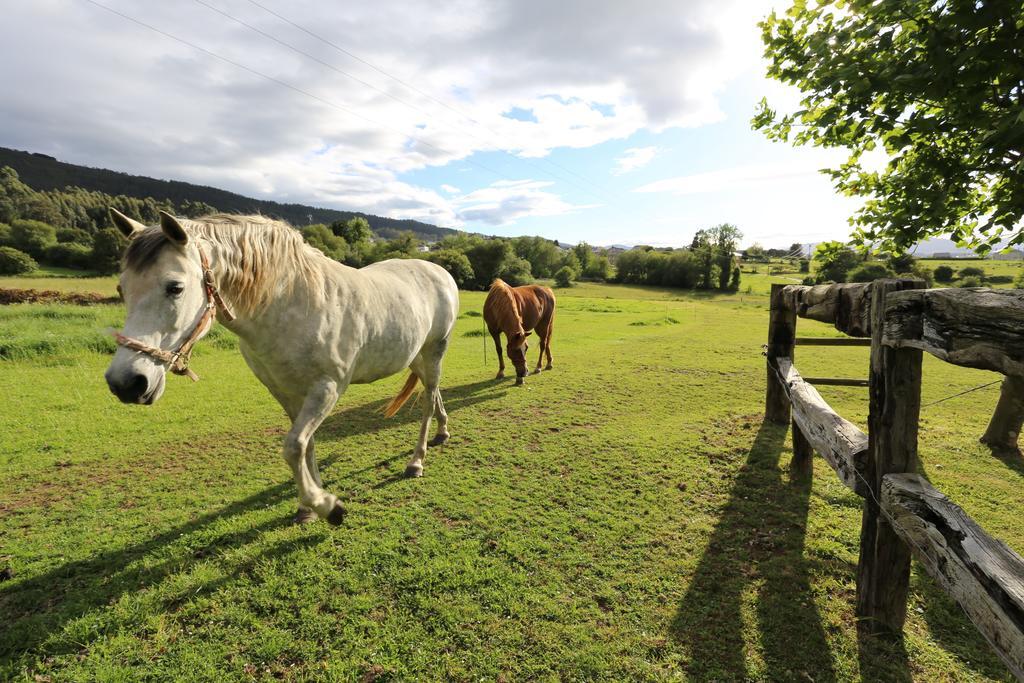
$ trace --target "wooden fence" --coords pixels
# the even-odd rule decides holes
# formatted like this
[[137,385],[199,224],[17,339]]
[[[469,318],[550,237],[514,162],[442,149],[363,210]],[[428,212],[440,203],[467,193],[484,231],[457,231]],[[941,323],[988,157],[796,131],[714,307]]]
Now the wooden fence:
[[[895,638],[902,634],[906,613],[911,554],[957,602],[1015,675],[1024,681],[1024,559],[988,534],[916,471],[923,351],[953,364],[1005,373],[1000,401],[982,440],[996,447],[1015,447],[1024,414],[1024,293],[1009,290],[925,289],[922,281],[885,279],[870,283],[809,286],[772,285],[767,357],[766,420],[784,424],[792,421],[793,468],[809,470],[814,450],[826,460],[846,486],[864,498],[856,605],[859,628],[874,635]],[[793,363],[796,345],[870,345],[870,380],[802,378]],[[868,385],[870,402],[867,434],[836,413],[814,388],[815,384]],[[811,338],[795,336],[798,316],[831,323],[850,338]]]

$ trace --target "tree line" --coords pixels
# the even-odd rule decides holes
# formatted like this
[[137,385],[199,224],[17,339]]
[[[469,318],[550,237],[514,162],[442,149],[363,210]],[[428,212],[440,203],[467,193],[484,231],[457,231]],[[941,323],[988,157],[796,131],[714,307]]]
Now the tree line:
[[[553,279],[558,286],[569,286],[577,280],[607,281],[688,288],[736,290],[740,274],[733,257],[741,234],[734,226],[725,224],[697,232],[689,249],[657,249],[643,245],[615,255],[582,242],[571,247],[537,236],[501,238],[455,231],[428,245],[408,230],[383,239],[362,215],[298,228],[306,242],[339,262],[357,268],[389,258],[422,258],[437,263],[449,271],[461,289],[485,290],[496,277],[516,286],[538,279]],[[71,186],[58,190],[37,191],[22,181],[14,169],[3,166],[0,170],[0,274],[32,272],[39,264],[104,273],[116,273],[126,241],[109,222],[109,206],[144,224],[157,224],[161,210],[193,219],[221,209],[189,198],[176,204],[170,201],[110,194]]]

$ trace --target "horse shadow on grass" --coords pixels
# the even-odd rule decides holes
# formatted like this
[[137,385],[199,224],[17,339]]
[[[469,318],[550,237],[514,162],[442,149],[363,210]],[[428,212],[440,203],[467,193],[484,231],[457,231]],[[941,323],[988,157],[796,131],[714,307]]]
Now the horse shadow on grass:
[[[295,485],[291,478],[129,546],[96,553],[88,558],[65,563],[32,578],[11,580],[0,589],[0,678],[30,665],[36,658],[74,654],[89,643],[69,644],[59,636],[69,624],[89,614],[109,608],[124,597],[156,586],[172,575],[190,572],[198,562],[216,561],[223,564],[224,576],[203,586],[204,595],[237,578],[246,568],[227,563],[230,551],[258,542],[263,535],[289,525],[289,517],[283,516],[219,534],[211,531],[226,518],[257,513],[296,498]],[[387,421],[380,413],[384,400],[337,411],[328,421],[327,436],[331,441],[408,422],[419,423],[419,411],[406,411]],[[502,397],[505,388],[488,379],[443,390],[449,413]],[[281,558],[321,541],[332,533],[344,533],[344,527],[335,531],[318,521],[304,536],[274,543],[259,555]],[[336,476],[324,477],[329,489],[397,459],[406,453]],[[333,448],[335,452],[321,460],[324,470],[344,457]],[[280,467],[283,480],[288,470],[280,460],[268,460],[267,467]],[[193,444],[187,448],[199,450],[203,444]],[[168,553],[169,546],[180,550]]]
[[689,652],[688,667],[693,680],[745,680],[751,675],[746,664],[745,603],[756,613],[765,680],[812,680],[820,682],[836,681],[831,652],[810,585],[810,563],[803,552],[812,477],[805,474],[786,478],[778,465],[786,434],[786,427],[763,422],[758,431],[689,586],[670,628],[671,635]]

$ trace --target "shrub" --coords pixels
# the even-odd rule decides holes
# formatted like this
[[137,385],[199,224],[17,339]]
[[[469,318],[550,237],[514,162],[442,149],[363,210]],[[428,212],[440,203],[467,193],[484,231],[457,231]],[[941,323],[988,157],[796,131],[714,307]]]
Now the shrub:
[[593,256],[583,271],[582,276],[588,279],[602,281],[608,280],[611,275],[611,266],[608,258],[603,255],[598,256]]
[[56,242],[56,229],[50,225],[39,221],[29,220],[15,220],[11,227],[11,246],[36,258],[41,257],[47,247]]
[[88,269],[91,263],[92,249],[88,246],[74,242],[60,243],[47,247],[44,256],[44,261],[52,265],[76,269]]
[[11,228],[8,224],[0,222],[0,246],[11,246]]
[[810,269],[810,261],[807,259],[801,259],[799,263],[799,273],[809,273]]
[[93,248],[90,255],[90,265],[92,269],[102,273],[117,273],[120,268],[120,259],[127,241],[116,228],[106,228],[95,234]]
[[986,275],[983,269],[979,267],[975,267],[971,266],[960,269],[958,274],[961,279],[966,278],[977,278],[982,281]]
[[1014,287],[1018,289],[1024,289],[1024,270],[1022,270],[1017,276],[1014,281]]
[[17,275],[27,273],[35,270],[38,266],[35,260],[29,255],[12,247],[2,246],[0,249],[0,274],[5,275]]
[[733,268],[730,281],[728,287],[729,291],[735,292],[739,290],[741,277],[741,271],[738,266]]
[[994,275],[988,276],[985,279],[986,284],[992,285],[997,284],[1008,284],[1014,281],[1013,276],[1007,275]]
[[572,286],[572,282],[575,274],[571,267],[567,266],[563,266],[554,274],[554,279],[557,287],[563,288]]
[[954,277],[954,270],[951,266],[943,264],[936,267],[933,272],[934,280],[943,283],[948,283],[952,281]]
[[848,277],[848,281],[853,282],[870,282],[874,280],[893,276],[894,274],[888,267],[880,263],[870,263],[861,265],[849,273]]
[[923,264],[919,263],[915,263],[910,273],[906,274],[909,277],[914,277],[923,280],[929,289],[933,286],[933,271]]
[[895,255],[889,255],[887,259],[887,264],[893,272],[902,273],[906,273],[913,272],[916,259],[911,255],[906,253]]
[[811,276],[810,276],[803,278],[802,283],[804,285],[813,285],[818,284],[815,277]]
[[474,275],[472,267],[466,255],[454,249],[443,249],[438,251],[429,253],[426,259],[441,266],[451,274],[458,287],[461,288],[468,282],[472,280]]
[[529,284],[533,281],[529,261],[520,257],[513,256],[504,262],[498,276],[507,283],[512,286],[518,286]]
[[979,277],[971,275],[965,278],[961,278],[957,285],[959,287],[967,288],[972,287],[980,287],[983,285]]
[[58,243],[75,243],[91,247],[93,242],[92,235],[84,230],[77,228],[63,228],[56,231],[56,239]]

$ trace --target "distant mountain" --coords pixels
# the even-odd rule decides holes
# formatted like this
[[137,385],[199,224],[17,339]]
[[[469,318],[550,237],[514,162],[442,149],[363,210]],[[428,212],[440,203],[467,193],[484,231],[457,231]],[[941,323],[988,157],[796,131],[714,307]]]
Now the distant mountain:
[[299,204],[284,204],[272,201],[255,199],[220,189],[178,181],[169,181],[65,163],[50,156],[0,147],[0,167],[9,166],[17,172],[21,180],[36,190],[61,190],[68,186],[73,186],[114,195],[122,195],[140,198],[166,199],[178,204],[186,200],[205,202],[220,211],[251,214],[256,213],[284,220],[297,226],[313,223],[329,223],[358,216],[364,217],[379,237],[391,238],[404,231],[412,232],[423,241],[435,241],[459,231],[412,220],[400,220],[356,212],[335,210]]

